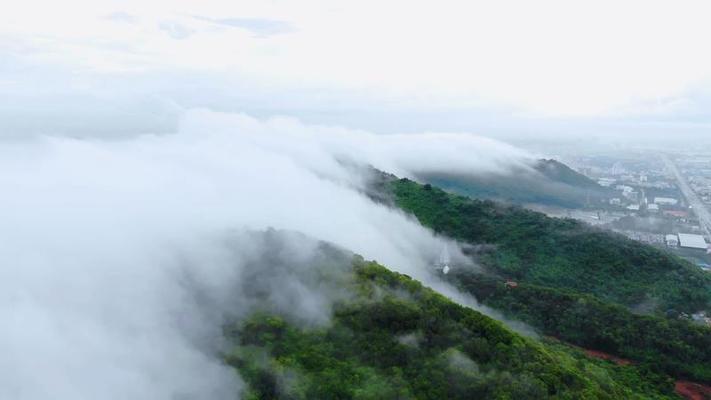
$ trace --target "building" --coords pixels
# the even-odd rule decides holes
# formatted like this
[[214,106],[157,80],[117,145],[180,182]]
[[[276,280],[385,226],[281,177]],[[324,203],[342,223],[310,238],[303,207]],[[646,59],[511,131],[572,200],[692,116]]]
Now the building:
[[618,185],[617,184],[616,189],[622,191],[624,195],[624,193],[629,193],[634,191],[634,188],[630,186],[626,185]]
[[435,264],[435,268],[439,270],[446,275],[450,270],[449,264],[451,260],[447,245],[445,244],[440,254],[438,262]]
[[647,210],[650,212],[655,213],[659,211],[659,206],[656,204],[650,204],[647,206]]
[[667,211],[663,211],[664,215],[675,218],[682,219],[688,218],[688,212],[681,210],[665,210]]
[[711,327],[711,317],[707,316],[705,312],[700,312],[691,315],[691,318],[694,322],[702,324]]
[[626,207],[626,208],[631,211],[639,211],[640,209],[640,205],[638,204],[631,204]]
[[674,206],[678,204],[678,200],[673,198],[661,197],[655,197],[654,199],[654,203],[658,205],[663,205]]
[[678,234],[679,242],[679,246],[683,248],[699,249],[704,250],[708,250],[708,245],[705,240],[703,236],[694,234],[685,234],[682,233]]
[[599,180],[598,178],[598,183],[600,186],[607,187],[611,187],[616,181],[616,179],[612,178],[600,178]]
[[679,240],[677,235],[671,234],[669,234],[665,236],[665,241],[668,247],[677,247],[679,244]]
[[622,165],[620,162],[616,162],[612,167],[610,172],[611,172],[612,175],[622,175],[627,173],[627,171]]
[[623,196],[632,201],[637,201],[638,199],[638,192],[633,190],[634,191],[627,191],[623,193]]

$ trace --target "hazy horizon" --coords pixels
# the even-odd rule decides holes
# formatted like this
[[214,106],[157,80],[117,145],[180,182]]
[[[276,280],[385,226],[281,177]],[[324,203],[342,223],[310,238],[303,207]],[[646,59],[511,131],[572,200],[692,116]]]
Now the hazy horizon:
[[139,134],[175,132],[181,115],[195,107],[262,117],[289,116],[310,123],[387,133],[464,132],[516,142],[558,140],[594,145],[599,141],[673,143],[679,136],[691,141],[705,139],[711,123],[711,56],[702,50],[711,29],[703,18],[710,10],[706,2],[596,2],[592,4],[562,1],[477,3],[443,2],[431,4],[357,2],[336,4],[321,1],[289,2],[208,1],[195,5],[189,2],[75,1],[50,4],[40,1],[22,2],[0,17],[0,93],[0,136],[14,138],[33,135],[116,137]]

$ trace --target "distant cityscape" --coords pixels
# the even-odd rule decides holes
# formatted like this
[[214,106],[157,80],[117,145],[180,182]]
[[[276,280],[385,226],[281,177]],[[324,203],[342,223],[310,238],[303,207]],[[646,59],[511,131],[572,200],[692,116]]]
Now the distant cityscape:
[[565,160],[579,172],[598,182],[602,186],[609,189],[609,196],[597,203],[589,203],[585,208],[574,210],[545,210],[548,214],[573,218],[620,233],[634,240],[665,248],[690,261],[707,272],[711,272],[711,212],[711,153],[671,153],[660,156],[658,152],[639,152],[634,154],[595,156],[579,156]]

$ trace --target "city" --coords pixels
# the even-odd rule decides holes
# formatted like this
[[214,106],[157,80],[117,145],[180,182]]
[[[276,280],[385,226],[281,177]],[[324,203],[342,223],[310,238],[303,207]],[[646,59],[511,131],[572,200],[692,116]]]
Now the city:
[[711,272],[709,249],[711,238],[711,215],[707,209],[711,204],[711,154],[689,153],[676,152],[662,155],[640,151],[623,155],[589,156],[575,157],[567,161],[583,174],[597,181],[599,185],[608,189],[608,196],[598,203],[589,203],[585,208],[574,210],[549,210],[552,215],[570,217],[617,232],[635,240],[667,249],[699,266],[703,270]]

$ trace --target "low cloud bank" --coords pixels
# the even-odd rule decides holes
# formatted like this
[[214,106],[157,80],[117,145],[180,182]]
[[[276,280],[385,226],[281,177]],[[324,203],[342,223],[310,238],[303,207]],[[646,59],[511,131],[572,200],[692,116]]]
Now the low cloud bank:
[[[383,263],[396,270],[430,282],[429,267],[445,243],[404,214],[375,203],[356,190],[364,180],[343,164],[344,158],[408,176],[423,169],[493,172],[526,164],[530,158],[517,149],[489,140],[463,135],[435,135],[381,136],[335,128],[308,126],[284,117],[260,121],[243,115],[221,114],[202,110],[187,112],[176,134],[139,137],[110,141],[48,137],[8,141],[0,144],[0,221],[0,317],[4,322],[0,338],[0,397],[16,399],[221,399],[234,398],[241,385],[237,374],[219,361],[219,331],[225,315],[248,308],[250,296],[235,289],[263,255],[275,250],[264,241],[240,232],[273,228],[299,232],[317,240],[324,240]],[[286,292],[274,303],[297,318],[315,324],[327,317],[328,302],[287,279],[263,287]],[[309,255],[313,246],[299,238],[278,245],[294,261]],[[456,245],[449,248],[457,257]]]
[[215,113],[203,110],[194,110],[187,113],[183,119],[182,129],[188,131],[199,130],[226,133],[238,126],[248,133],[246,140],[282,154],[286,154],[300,162],[309,162],[307,157],[351,159],[358,162],[370,164],[379,169],[400,175],[409,176],[425,172],[435,172],[482,174],[502,174],[521,168],[529,168],[538,160],[532,154],[503,142],[480,136],[459,133],[375,134],[364,131],[327,126],[307,125],[293,118],[277,117],[264,120],[258,120],[242,114]]

